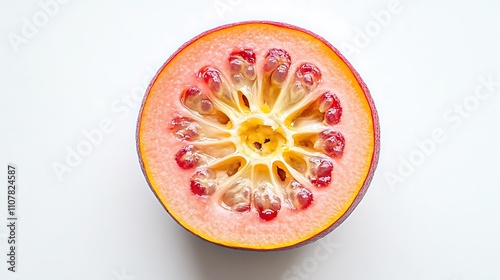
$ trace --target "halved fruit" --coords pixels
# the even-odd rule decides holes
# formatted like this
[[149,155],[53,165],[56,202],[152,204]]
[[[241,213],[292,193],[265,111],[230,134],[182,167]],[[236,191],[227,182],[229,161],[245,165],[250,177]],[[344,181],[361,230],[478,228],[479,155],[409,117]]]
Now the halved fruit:
[[254,21],[227,25],[205,32],[188,42],[169,58],[152,81],[142,105],[137,128],[137,146],[142,169],[151,188],[170,215],[186,229],[198,236],[214,243],[235,248],[262,250],[282,249],[305,244],[328,233],[346,219],[365,193],[375,170],[379,154],[379,123],[373,101],[366,86],[356,72],[334,47],[317,35],[303,29],[283,23]]

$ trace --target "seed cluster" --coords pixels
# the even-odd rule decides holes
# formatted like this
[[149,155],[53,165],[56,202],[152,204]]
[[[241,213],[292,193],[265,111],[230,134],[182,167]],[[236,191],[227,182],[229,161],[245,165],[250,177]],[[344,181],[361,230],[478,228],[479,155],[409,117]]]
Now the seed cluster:
[[327,187],[331,183],[335,161],[342,157],[345,145],[344,135],[333,127],[341,121],[342,107],[339,98],[332,91],[316,92],[322,80],[321,70],[313,63],[303,63],[292,69],[292,58],[286,50],[274,48],[268,50],[260,63],[253,49],[237,49],[228,55],[228,73],[211,66],[202,67],[198,72],[198,82],[186,88],[180,95],[180,101],[190,113],[186,115],[176,114],[170,123],[171,134],[186,144],[175,154],[175,160],[180,168],[194,171],[189,185],[193,194],[204,199],[216,199],[219,205],[232,212],[245,213],[256,211],[261,219],[267,221],[276,218],[282,206],[297,210],[306,209],[314,201],[313,189]]

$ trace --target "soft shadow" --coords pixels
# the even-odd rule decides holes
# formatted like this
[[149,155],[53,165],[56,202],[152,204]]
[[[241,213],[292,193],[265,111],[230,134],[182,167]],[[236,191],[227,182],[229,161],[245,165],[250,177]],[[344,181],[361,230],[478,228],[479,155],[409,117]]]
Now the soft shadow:
[[198,270],[198,279],[203,280],[250,280],[261,279],[278,280],[282,279],[285,271],[290,270],[293,265],[300,262],[304,257],[311,253],[307,249],[307,245],[299,248],[280,251],[269,251],[265,252],[257,251],[245,251],[228,248],[213,244],[203,240],[189,233],[186,233],[186,246],[190,246],[192,258],[194,262],[194,269]]

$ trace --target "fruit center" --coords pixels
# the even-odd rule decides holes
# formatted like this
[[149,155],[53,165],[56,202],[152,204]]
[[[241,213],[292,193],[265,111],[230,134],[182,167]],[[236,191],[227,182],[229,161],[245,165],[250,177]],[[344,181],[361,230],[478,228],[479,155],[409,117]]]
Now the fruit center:
[[[186,143],[174,156],[180,169],[194,169],[190,182],[191,192],[203,199],[218,199],[217,203],[227,210],[241,214],[256,210],[262,220],[268,221],[275,219],[283,206],[296,210],[306,209],[313,201],[313,188],[328,187],[332,181],[335,162],[341,160],[344,151],[345,141],[343,134],[333,127],[341,121],[342,107],[336,94],[320,86],[322,77],[321,71],[316,65],[306,62],[294,66],[288,51],[281,49],[270,49],[265,56],[257,57],[252,49],[234,50],[228,57],[228,73],[211,66],[202,67],[197,74],[196,84],[185,88],[179,100],[189,113],[185,115],[177,114],[171,121],[170,129],[174,137]],[[256,63],[259,59],[264,59],[259,70]]]
[[245,155],[252,158],[257,159],[269,158],[274,156],[286,147],[286,140],[283,129],[272,119],[268,119],[264,120],[256,118],[252,118],[242,123],[238,130],[239,139],[242,144],[242,150]]

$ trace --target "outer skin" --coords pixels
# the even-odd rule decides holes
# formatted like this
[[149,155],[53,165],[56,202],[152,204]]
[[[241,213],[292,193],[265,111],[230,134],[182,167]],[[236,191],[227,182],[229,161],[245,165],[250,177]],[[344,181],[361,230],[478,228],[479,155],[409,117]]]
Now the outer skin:
[[[182,50],[193,42],[209,33],[229,27],[245,24],[259,23],[273,25],[298,30],[311,35],[326,45],[334,51],[349,68],[356,78],[357,81],[362,88],[369,104],[372,115],[373,126],[374,130],[374,150],[369,171],[361,188],[358,194],[353,202],[344,214],[335,222],[326,229],[315,236],[302,242],[290,246],[272,249],[257,249],[229,246],[220,243],[210,242],[221,246],[236,249],[254,251],[276,251],[296,248],[313,242],[327,235],[345,221],[363,198],[372,180],[378,163],[380,151],[380,127],[378,114],[376,110],[374,102],[368,88],[358,73],[347,60],[338,50],[322,37],[308,30],[292,25],[285,23],[269,21],[243,21],[224,25],[205,31],[184,44],[174,53],[167,60],[158,71],[147,88],[145,96],[142,102],[136,128],[136,147],[141,168],[149,186],[161,204],[161,202],[146,174],[146,172],[140,149],[139,131],[144,105],[152,86],[156,80],[158,75],[169,62]],[[173,219],[180,225],[188,231],[206,241],[208,241],[202,237],[188,230],[178,221]],[[170,214],[165,205],[162,204],[165,210]]]

